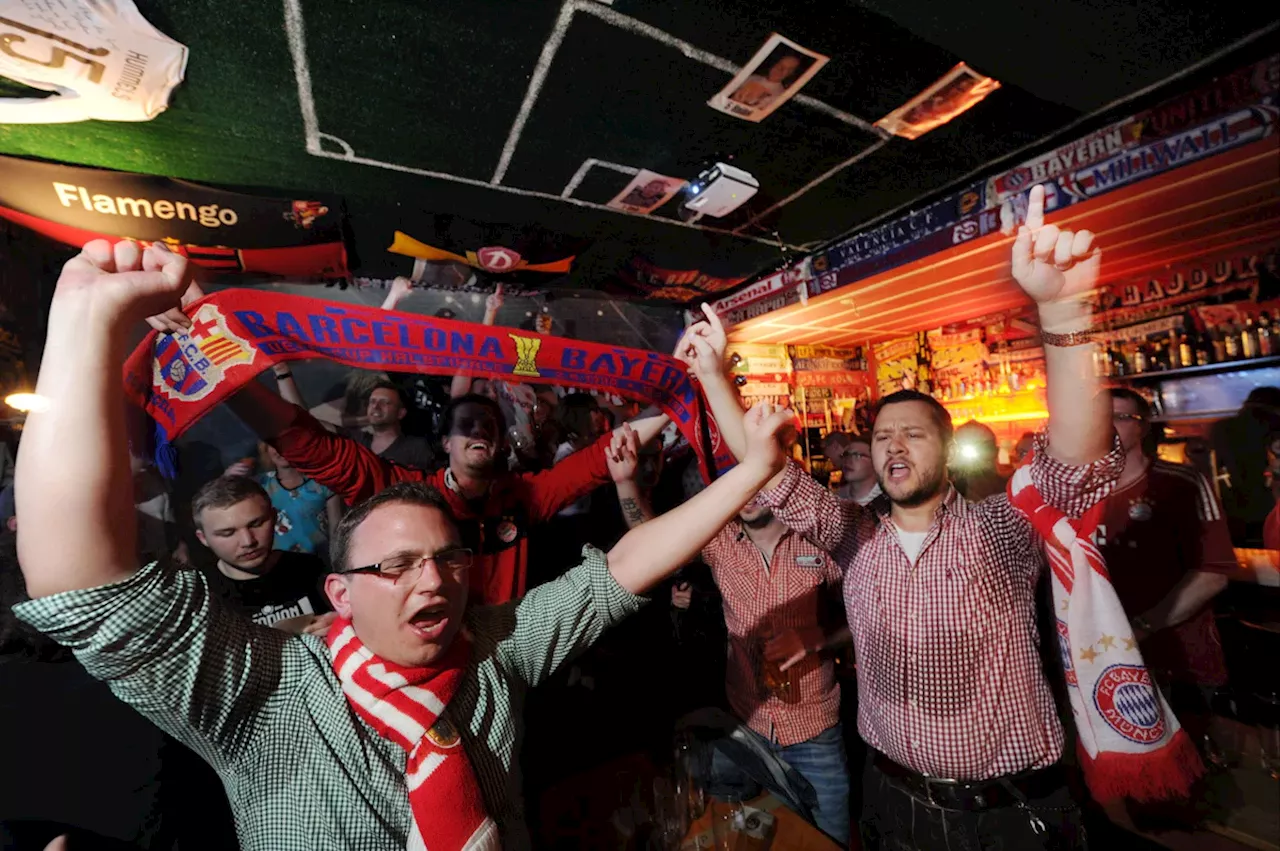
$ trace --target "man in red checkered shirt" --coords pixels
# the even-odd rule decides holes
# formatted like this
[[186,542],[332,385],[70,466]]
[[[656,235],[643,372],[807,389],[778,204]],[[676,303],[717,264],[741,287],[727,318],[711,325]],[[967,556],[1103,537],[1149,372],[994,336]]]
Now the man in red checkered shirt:
[[[702,560],[709,566],[722,597],[729,642],[725,686],[730,709],[759,739],[759,747],[774,752],[814,788],[812,812],[817,826],[844,846],[849,842],[849,778],[839,714],[840,694],[831,658],[820,655],[823,650],[850,641],[847,628],[824,629],[822,613],[838,598],[841,572],[829,553],[789,529],[764,505],[750,503],[702,550]],[[751,798],[755,784],[718,750],[713,764],[714,788],[732,788]]]
[[[888,501],[866,507],[839,500],[791,464],[757,497],[789,526],[829,550],[844,572],[843,590],[859,671],[859,732],[870,747],[860,822],[864,849],[939,849],[960,847],[1083,848],[1085,841],[1079,813],[1058,766],[1064,737],[1038,651],[1035,589],[1042,567],[1042,545],[1028,520],[1001,494],[975,504],[962,499],[946,478],[953,431],[948,411],[929,396],[902,390],[882,399],[872,433],[873,464]],[[1013,277],[1037,304],[1046,359],[1049,427],[1038,439],[1031,471],[1033,483],[1049,503],[1075,517],[1108,494],[1124,466],[1109,407],[1093,370],[1088,295],[1096,285],[1099,256],[1090,233],[1064,231],[1043,222],[1043,188],[1031,192],[1027,221],[1013,245]],[[722,376],[723,330],[708,310],[708,324],[689,336],[682,356],[702,382],[724,437],[736,455],[744,447],[737,394]]]

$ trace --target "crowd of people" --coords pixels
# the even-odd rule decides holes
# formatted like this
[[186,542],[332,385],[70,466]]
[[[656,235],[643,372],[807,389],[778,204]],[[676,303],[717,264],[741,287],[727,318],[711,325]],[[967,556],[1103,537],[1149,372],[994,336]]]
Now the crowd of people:
[[[391,376],[356,376],[334,400],[307,408],[292,364],[272,367],[276,390],[252,381],[226,404],[260,440],[255,457],[236,458],[181,506],[151,462],[124,406],[117,377],[129,329],[144,318],[162,332],[190,326],[177,304],[191,285],[185,259],[156,246],[94,241],[64,267],[53,298],[37,391],[50,404],[27,420],[7,501],[0,630],[0,730],[50,744],[52,755],[6,770],[0,830],[7,847],[38,848],[64,834],[69,848],[528,848],[539,843],[537,796],[578,768],[631,747],[666,748],[681,717],[713,705],[736,746],[712,748],[705,784],[711,796],[773,792],[841,847],[893,849],[968,847],[1085,848],[1082,789],[1072,780],[1065,670],[1089,661],[1062,657],[1047,585],[1045,536],[1010,492],[1024,486],[1070,519],[1104,505],[1097,542],[1143,657],[1183,725],[1199,740],[1209,691],[1227,677],[1210,605],[1235,557],[1215,490],[1194,470],[1154,458],[1150,407],[1137,393],[1102,390],[1094,373],[1087,296],[1097,282],[1099,251],[1091,234],[1046,225],[1041,189],[1012,248],[1012,275],[1039,310],[1048,379],[1049,428],[1025,439],[1002,469],[991,430],[974,422],[955,428],[941,403],[912,389],[884,396],[866,433],[829,435],[822,452],[842,476],[827,488],[792,459],[792,415],[764,404],[745,411],[725,368],[726,331],[712,310],[685,331],[674,353],[696,380],[738,465],[703,484],[690,453],[664,451],[665,415],[579,393],[556,394],[458,375],[429,437],[406,429],[412,400]],[[511,440],[516,392],[529,402],[519,440]],[[488,325],[503,306],[500,291],[487,302]]]

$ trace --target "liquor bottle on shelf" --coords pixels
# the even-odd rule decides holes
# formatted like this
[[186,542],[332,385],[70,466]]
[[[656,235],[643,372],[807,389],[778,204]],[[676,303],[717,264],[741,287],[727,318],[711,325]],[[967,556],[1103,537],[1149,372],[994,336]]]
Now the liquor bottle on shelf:
[[1189,367],[1195,365],[1197,361],[1195,356],[1194,347],[1186,332],[1177,332],[1177,345],[1179,364],[1180,367]]
[[1240,330],[1240,336],[1241,356],[1244,358],[1254,358],[1258,357],[1259,344],[1253,318],[1251,316],[1247,316]]
[[1150,367],[1152,371],[1163,371],[1169,368],[1166,350],[1163,341],[1157,340],[1151,348],[1150,359]]
[[1240,335],[1234,323],[1229,321],[1222,330],[1221,337],[1222,337],[1224,352],[1224,360],[1233,360],[1241,358],[1240,345]]
[[1273,355],[1276,349],[1275,332],[1272,327],[1268,314],[1264,311],[1259,315],[1257,331],[1259,357],[1267,357]]
[[1151,367],[1150,361],[1147,354],[1146,347],[1144,342],[1139,342],[1134,349],[1132,361],[1134,374],[1142,374],[1150,371]]
[[1129,366],[1123,354],[1122,348],[1119,344],[1109,343],[1107,348],[1110,370],[1109,375],[1117,377],[1126,376],[1129,372]]
[[1222,333],[1217,327],[1212,327],[1208,331],[1211,349],[1210,363],[1220,363],[1227,360],[1226,347]]

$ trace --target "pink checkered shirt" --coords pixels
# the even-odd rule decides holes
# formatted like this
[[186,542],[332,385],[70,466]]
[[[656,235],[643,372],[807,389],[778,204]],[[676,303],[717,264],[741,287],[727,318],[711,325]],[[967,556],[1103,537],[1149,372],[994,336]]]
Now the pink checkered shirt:
[[[937,513],[914,568],[901,548],[884,499],[866,509],[832,495],[790,463],[781,485],[757,497],[790,527],[830,550],[845,573],[844,598],[858,662],[860,734],[866,742],[894,761],[926,776],[966,780],[987,779],[1053,764],[1061,755],[1064,736],[1038,652],[1035,589],[1042,565],[1042,544],[1027,521],[1002,494],[970,504],[952,488]],[[1124,466],[1117,438],[1110,454],[1088,466],[1067,466],[1046,453],[1043,435],[1038,441],[1031,476],[1046,500],[1074,517],[1109,493]]]
[[759,650],[770,626],[776,633],[788,628],[821,627],[820,611],[825,586],[839,587],[841,573],[833,558],[824,550],[789,529],[779,541],[768,567],[756,545],[747,537],[739,521],[729,523],[701,553],[724,599],[724,614],[730,641],[726,671],[726,691],[731,710],[757,733],[786,747],[812,738],[835,725],[839,719],[840,693],[830,658],[812,654],[787,672],[799,677],[799,703],[789,704],[772,695],[761,681],[763,659]]

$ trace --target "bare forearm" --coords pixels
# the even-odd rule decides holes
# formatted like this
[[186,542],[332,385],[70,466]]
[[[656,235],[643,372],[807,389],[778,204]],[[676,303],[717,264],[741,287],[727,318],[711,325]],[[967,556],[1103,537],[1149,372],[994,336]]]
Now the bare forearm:
[[15,480],[16,510],[21,519],[18,536],[19,557],[31,597],[102,585],[126,577],[136,569],[136,535],[121,372],[124,357],[120,329],[105,327],[91,315],[68,315],[54,303],[36,393],[50,401],[47,411],[28,414],[18,456]]
[[[1045,344],[1049,422],[1049,452],[1060,461],[1077,466],[1103,458],[1111,447],[1112,429],[1110,400],[1102,390],[1093,361],[1093,345],[1056,346]],[[1084,300],[1077,299],[1039,305],[1040,324],[1044,330],[1061,334],[1087,330],[1093,324],[1090,308]]]
[[631,530],[608,554],[610,571],[621,586],[635,594],[643,593],[693,558],[744,506],[772,474],[771,470],[748,464],[740,464],[693,497],[673,510]]
[[1227,586],[1228,580],[1225,575],[1192,570],[1155,606],[1141,616],[1156,630],[1177,626],[1196,614]]
[[629,422],[636,434],[639,445],[643,446],[655,439],[670,422],[669,417],[664,414],[641,418]]
[[273,366],[273,372],[276,379],[278,391],[281,399],[305,409],[307,407],[293,377],[292,370],[288,364]]
[[736,390],[723,372],[704,375],[700,372],[698,377],[720,432],[730,450],[739,461],[745,456],[746,446],[746,438],[743,426],[744,413]]
[[622,513],[628,529],[633,529],[644,523],[653,519],[654,515],[648,500],[633,479],[615,483]]

